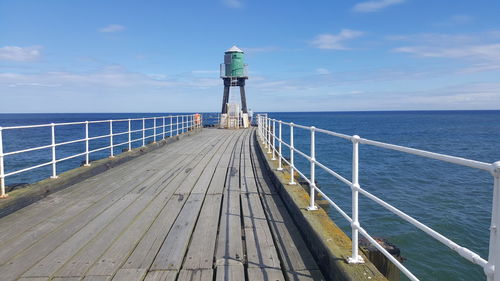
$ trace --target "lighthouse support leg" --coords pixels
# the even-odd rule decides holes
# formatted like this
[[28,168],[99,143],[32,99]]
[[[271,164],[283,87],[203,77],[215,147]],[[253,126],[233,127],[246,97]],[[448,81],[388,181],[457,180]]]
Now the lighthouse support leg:
[[245,80],[243,79],[239,79],[240,92],[241,100],[242,109],[243,113],[248,113],[247,110],[246,100],[245,89]]
[[223,114],[227,113],[227,104],[229,99],[230,87],[230,80],[226,78],[224,80],[224,89],[222,105],[222,109],[221,113]]

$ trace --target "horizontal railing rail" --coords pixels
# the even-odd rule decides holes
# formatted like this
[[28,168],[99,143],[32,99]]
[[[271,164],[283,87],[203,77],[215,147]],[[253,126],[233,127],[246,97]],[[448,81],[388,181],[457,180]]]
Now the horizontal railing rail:
[[[295,185],[295,174],[297,174],[308,183],[310,200],[308,210],[313,211],[319,209],[315,204],[315,196],[317,192],[351,224],[352,255],[346,261],[353,264],[365,262],[359,254],[358,239],[359,233],[363,236],[375,247],[381,252],[411,280],[420,280],[411,273],[403,264],[380,245],[360,224],[358,198],[361,194],[408,222],[451,249],[467,260],[482,267],[489,281],[500,281],[500,274],[495,274],[495,268],[500,268],[500,243],[497,228],[500,223],[500,161],[493,163],[488,163],[401,146],[365,139],[356,135],[352,136],[310,126],[305,126],[270,118],[265,115],[257,115],[258,135],[268,154],[272,155],[271,159],[278,162],[277,170],[283,170],[283,161],[289,166],[290,178],[290,185]],[[492,174],[494,182],[488,259],[484,259],[469,249],[463,247],[402,211],[362,188],[359,183],[359,144],[374,146],[385,149],[397,151],[468,167],[487,171]],[[316,160],[316,147],[315,138],[317,132],[346,140],[352,142],[352,177],[350,181],[338,173]],[[344,211],[316,185],[315,175],[317,166],[351,188],[352,195],[351,200],[352,208],[350,216]],[[294,127],[310,131],[310,150],[309,154],[296,148],[294,144]],[[295,166],[295,153],[308,160],[310,167],[309,178]],[[289,140],[288,144],[282,137],[283,125],[289,126]],[[283,155],[282,146],[289,148],[289,161]]]
[[[114,157],[115,154],[114,149],[118,147],[126,146],[127,150],[131,150],[134,143],[138,142],[142,142],[142,146],[146,146],[146,141],[152,138],[154,144],[159,138],[163,139],[184,133],[195,128],[201,128],[203,121],[200,114],[186,114],[182,115],[173,115],[153,117],[122,119],[73,122],[27,125],[0,127],[0,198],[7,198],[5,178],[47,166],[52,166],[51,178],[58,178],[57,163],[78,157],[85,156],[84,166],[91,166],[90,155],[96,152],[109,149],[109,157]],[[50,128],[51,144],[4,152],[4,139],[3,135],[4,131],[33,129],[31,128]],[[5,173],[6,161],[6,157],[9,156],[37,151],[51,148],[51,159],[43,163],[24,168],[11,171]],[[65,126],[82,126],[82,131],[86,134],[84,138],[60,142],[56,142],[56,128]],[[85,151],[76,151],[74,154],[60,158],[56,157],[57,148],[63,146],[77,143],[85,143]],[[108,124],[109,131],[104,134],[90,137],[89,130],[91,124]],[[109,145],[90,149],[90,141],[103,139],[109,139]],[[120,123],[124,123],[128,129],[126,131],[116,132],[113,131],[114,126]],[[115,137],[128,135],[127,140],[119,143],[115,143]],[[132,122],[142,122],[142,128],[132,130]],[[133,139],[131,135],[135,133],[142,133],[141,137]],[[146,120],[153,120],[152,126],[146,127]],[[14,141],[22,141],[18,139]]]

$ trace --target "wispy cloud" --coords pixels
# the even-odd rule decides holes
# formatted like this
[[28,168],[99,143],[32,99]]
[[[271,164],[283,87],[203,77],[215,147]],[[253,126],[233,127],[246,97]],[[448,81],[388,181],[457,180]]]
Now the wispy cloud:
[[358,12],[367,13],[372,12],[376,12],[393,5],[404,3],[407,0],[372,0],[374,1],[370,1],[362,2],[357,4],[353,7],[353,11]]
[[39,46],[22,47],[14,46],[6,46],[1,48],[0,49],[0,60],[24,62],[33,61],[38,60],[41,55],[41,47]]
[[126,28],[122,25],[114,24],[112,24],[105,27],[100,28],[99,31],[99,32],[108,33],[113,33],[122,31]]
[[435,26],[444,27],[453,27],[468,24],[472,22],[473,22],[474,18],[471,16],[464,14],[456,14],[458,15],[453,15],[443,21],[436,23]]
[[242,48],[243,51],[248,54],[263,53],[273,52],[276,51],[280,50],[280,48],[276,46],[264,46],[262,47],[248,47]]
[[323,75],[327,75],[331,73],[330,70],[329,70],[325,68],[317,68],[315,72],[317,73],[315,74]]
[[311,42],[312,45],[317,48],[322,49],[339,50],[343,50],[348,49],[344,44],[346,41],[362,36],[364,32],[354,30],[346,29],[342,29],[339,34],[321,34],[315,37]]
[[195,74],[218,74],[219,72],[219,70],[194,70],[190,73]]
[[241,0],[222,0],[222,1],[227,7],[234,8],[242,8],[243,6],[243,1]]
[[461,60],[472,62],[472,65],[464,70],[465,72],[470,71],[474,72],[500,69],[500,33],[495,31],[478,34],[456,34],[452,35],[446,34],[420,34],[403,36],[395,39],[405,41],[412,44],[391,49],[393,52],[406,53],[419,57],[426,58],[441,58]]

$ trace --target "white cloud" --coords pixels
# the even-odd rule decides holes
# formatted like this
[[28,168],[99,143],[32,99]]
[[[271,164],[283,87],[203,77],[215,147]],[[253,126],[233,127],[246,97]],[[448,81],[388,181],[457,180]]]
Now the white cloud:
[[321,34],[315,37],[311,42],[313,46],[320,49],[342,50],[349,49],[344,46],[345,41],[359,37],[363,35],[363,32],[354,30],[346,29],[342,29],[339,34]]
[[280,48],[275,46],[263,46],[265,47],[260,47],[242,48],[242,49],[245,53],[250,54],[261,53],[265,53],[272,52],[280,50]]
[[116,24],[113,24],[99,29],[99,32],[107,33],[111,33],[123,31],[125,28],[124,26]]
[[472,22],[473,21],[473,17],[463,14],[457,14],[451,16],[445,20],[437,23],[435,24],[436,26],[449,27],[454,27],[460,25],[464,25]]
[[472,64],[462,71],[467,72],[473,72],[495,70],[500,69],[500,34],[494,31],[478,34],[460,34],[456,35],[440,34],[424,34],[410,35],[391,38],[398,40],[406,41],[412,44],[391,49],[393,52],[406,53],[419,57],[426,58],[440,58],[461,60]]
[[316,74],[323,75],[327,75],[331,73],[328,69],[324,68],[317,68],[316,70]]
[[220,71],[218,70],[194,70],[190,73],[195,74],[219,74]]
[[481,45],[457,46],[458,47],[450,46],[446,47],[424,46],[410,46],[395,48],[394,51],[396,52],[409,53],[419,56],[424,57],[447,58],[469,58],[487,60],[491,60],[500,61],[500,44],[485,44]]
[[223,2],[227,7],[234,8],[241,8],[243,7],[243,3],[242,0],[223,0]]
[[40,50],[42,50],[40,46],[23,47],[13,46],[7,46],[0,48],[0,60],[25,62],[37,60],[41,54]]
[[374,1],[370,1],[362,2],[357,4],[353,7],[353,11],[358,12],[376,12],[393,5],[404,3],[407,0],[372,0]]

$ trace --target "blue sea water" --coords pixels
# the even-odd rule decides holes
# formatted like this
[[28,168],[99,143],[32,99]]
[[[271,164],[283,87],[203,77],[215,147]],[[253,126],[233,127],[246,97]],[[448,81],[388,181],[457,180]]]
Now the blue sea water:
[[[365,145],[361,145],[359,178],[362,187],[461,245],[466,247],[487,258],[492,199],[493,178],[488,172]],[[350,135],[357,134],[364,138],[492,163],[500,160],[500,111],[407,111],[403,112],[317,112],[269,113],[270,117],[305,125],[327,129]],[[384,237],[399,247],[406,260],[404,264],[421,280],[486,280],[479,266],[470,263],[424,233],[361,195],[360,200],[360,223],[373,236]],[[121,113],[117,114],[0,114],[0,126],[5,126],[142,117],[168,115],[168,113],[142,114]],[[350,180],[351,174],[352,142],[317,133],[316,138],[316,159]],[[50,143],[50,128],[41,128],[10,131],[4,131],[4,148],[6,152]],[[350,188],[318,168],[317,181],[322,190],[349,214],[351,210],[351,195]],[[6,157],[6,172],[49,161],[51,156],[50,148],[42,151]],[[50,166],[7,178],[7,184],[38,181],[51,175]],[[82,125],[57,128],[57,142],[85,137]],[[308,130],[295,129],[295,145],[302,151],[309,153],[310,139]],[[81,143],[61,147],[58,151],[58,158],[70,155],[85,148]],[[350,226],[332,207],[328,213],[346,233],[350,234]],[[58,164],[58,173],[80,166],[82,157]],[[101,135],[109,131],[109,125],[101,124],[91,127],[91,135]],[[296,164],[307,176],[309,170],[307,162],[296,154]],[[91,148],[103,147],[108,144],[106,139],[91,142]],[[91,158],[97,159],[109,156],[108,150],[93,154]],[[126,131],[126,123],[113,127],[115,132]],[[288,128],[283,126],[283,138],[288,141]],[[133,129],[140,129],[143,124],[139,121],[132,124]],[[115,138],[115,143],[126,141],[127,136]],[[142,133],[137,133],[132,138],[139,138]],[[141,142],[135,142],[134,147],[141,146]],[[284,148],[284,155],[288,157],[288,151]],[[152,127],[152,121],[145,126]],[[114,153],[121,151],[119,146]]]

